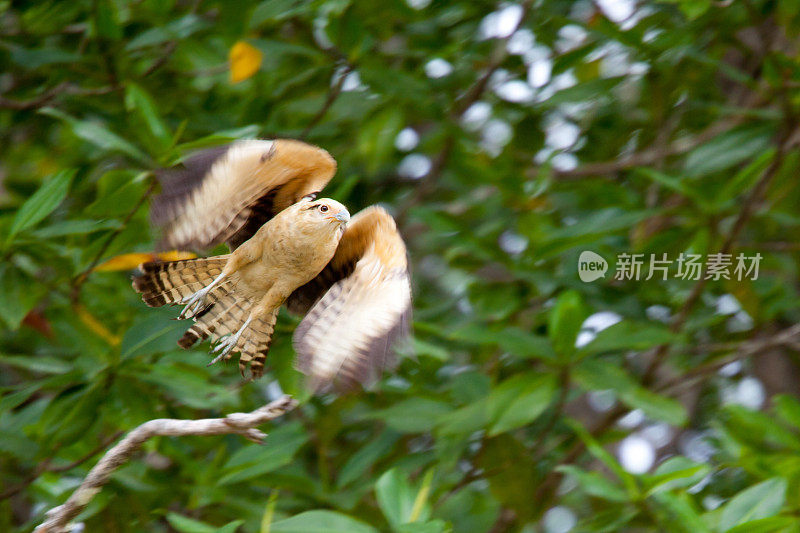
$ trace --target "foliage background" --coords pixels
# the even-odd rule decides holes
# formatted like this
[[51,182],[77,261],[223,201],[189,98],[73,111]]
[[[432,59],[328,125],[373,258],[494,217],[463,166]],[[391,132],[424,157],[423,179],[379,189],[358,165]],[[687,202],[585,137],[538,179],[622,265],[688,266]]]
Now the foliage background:
[[[275,423],[263,448],[236,437],[159,438],[118,472],[81,517],[88,531],[307,531],[324,522],[330,531],[475,532],[500,531],[797,531],[800,518],[800,404],[798,400],[798,235],[798,2],[682,0],[657,2],[543,0],[518,4],[457,0],[179,1],[123,0],[12,2],[0,1],[0,202],[0,328],[0,531],[30,531],[49,508],[65,500],[108,445],[123,432],[153,417],[200,418],[253,409],[284,390],[302,398],[303,406]],[[184,325],[167,320],[175,310],[147,310],[130,288],[128,271],[89,271],[110,257],[154,250],[146,209],[154,167],[171,164],[198,147],[252,136],[305,138],[328,149],[341,165],[327,193],[356,209],[381,201],[397,216],[412,257],[415,288],[415,353],[374,391],[342,397],[307,398],[291,365],[290,333],[297,319],[284,315],[271,353],[272,374],[256,383],[242,382],[234,366],[205,368],[207,346],[181,353],[174,344]],[[756,281],[604,280],[583,284],[576,275],[577,255],[587,248],[613,260],[619,253],[760,253],[764,258]],[[263,53],[259,71],[237,84],[230,80],[228,53],[241,40]],[[599,333],[591,325],[623,320]]]

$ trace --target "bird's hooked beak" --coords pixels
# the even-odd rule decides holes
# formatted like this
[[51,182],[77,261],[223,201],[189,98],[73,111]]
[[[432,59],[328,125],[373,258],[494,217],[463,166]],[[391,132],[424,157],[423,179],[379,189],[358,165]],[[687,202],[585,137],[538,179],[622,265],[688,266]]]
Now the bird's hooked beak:
[[330,218],[332,218],[340,222],[344,225],[345,224],[350,221],[350,216],[349,212],[345,209],[344,209],[340,211],[334,216]]

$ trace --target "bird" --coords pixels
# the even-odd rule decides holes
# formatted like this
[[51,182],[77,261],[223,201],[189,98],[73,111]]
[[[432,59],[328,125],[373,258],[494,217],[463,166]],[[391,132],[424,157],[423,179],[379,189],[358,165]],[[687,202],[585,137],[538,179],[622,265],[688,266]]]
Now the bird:
[[393,348],[410,334],[412,298],[407,249],[392,216],[382,206],[369,206],[351,217],[346,207],[334,199],[316,197],[336,174],[336,160],[322,148],[293,139],[249,139],[203,150],[185,158],[182,164],[155,172],[162,189],[151,203],[151,222],[163,233],[158,249],[207,250],[225,242],[231,251],[227,254],[175,261],[142,263],[131,284],[147,306],[184,305],[178,317],[194,321],[177,343],[185,350],[211,337],[214,356],[209,365],[239,352],[239,368],[243,378],[249,364],[251,380],[262,376],[280,308],[285,305],[291,313],[304,316],[294,331],[295,367],[307,376],[307,383],[313,391],[369,386],[397,362]]

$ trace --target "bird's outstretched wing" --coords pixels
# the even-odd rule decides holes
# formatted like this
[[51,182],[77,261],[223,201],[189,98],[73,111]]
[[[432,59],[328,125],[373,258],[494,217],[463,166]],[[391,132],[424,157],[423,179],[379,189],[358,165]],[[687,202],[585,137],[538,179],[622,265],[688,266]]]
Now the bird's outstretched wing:
[[295,331],[293,341],[297,355],[296,364],[299,370],[308,375],[311,387],[318,390],[332,385],[339,389],[351,388],[359,383],[366,385],[378,378],[383,370],[394,363],[393,343],[409,332],[411,313],[411,290],[405,246],[392,217],[382,208],[374,206],[359,212],[349,223],[332,260],[317,277],[294,291],[286,303],[291,312],[306,315]]
[[207,149],[187,158],[180,166],[157,172],[163,190],[152,202],[151,215],[153,223],[162,229],[163,237],[160,247],[178,249],[207,249],[225,241],[233,250],[247,240],[267,221],[277,213],[308,195],[320,192],[335,174],[336,161],[323,149],[296,140],[241,140],[225,146]]

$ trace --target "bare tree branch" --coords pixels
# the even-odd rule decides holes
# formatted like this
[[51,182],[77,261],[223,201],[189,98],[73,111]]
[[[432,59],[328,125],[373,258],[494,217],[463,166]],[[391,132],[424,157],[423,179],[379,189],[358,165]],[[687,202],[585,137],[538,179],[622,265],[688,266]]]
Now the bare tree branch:
[[70,530],[68,525],[90,502],[93,498],[109,480],[114,471],[123,464],[149,439],[156,436],[205,436],[231,434],[239,434],[256,443],[262,443],[267,436],[256,427],[282,415],[297,406],[297,402],[287,394],[279,399],[248,413],[233,413],[224,418],[192,420],[170,419],[154,419],[142,424],[132,431],[106,453],[64,504],[54,508],[46,513],[47,519],[35,529],[34,533],[63,533]]

